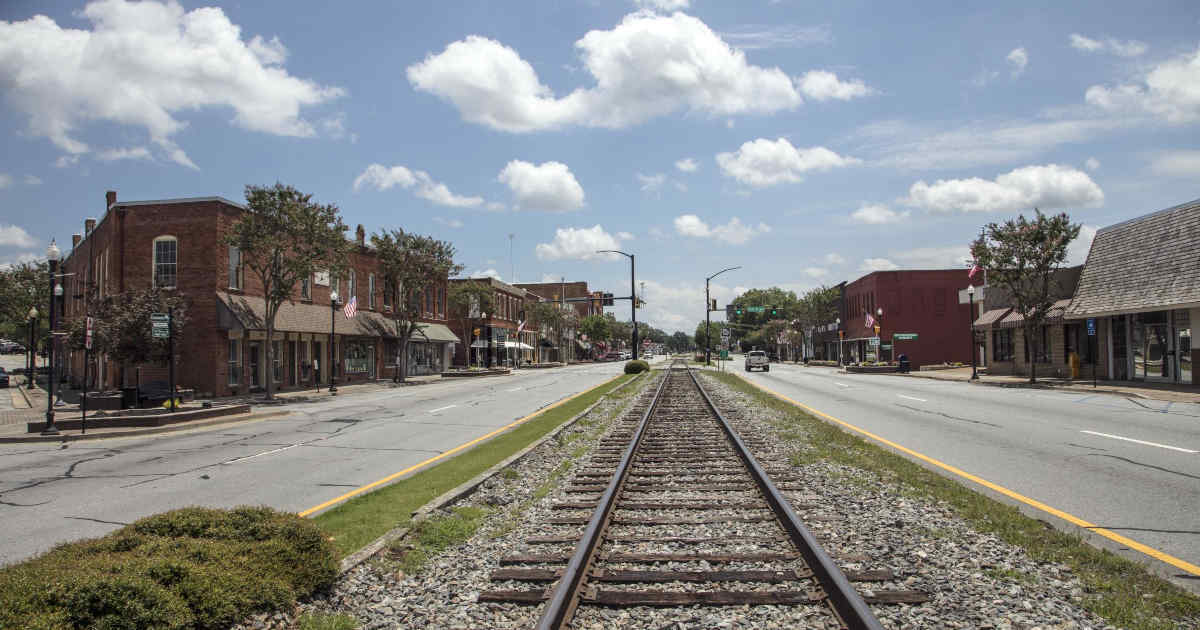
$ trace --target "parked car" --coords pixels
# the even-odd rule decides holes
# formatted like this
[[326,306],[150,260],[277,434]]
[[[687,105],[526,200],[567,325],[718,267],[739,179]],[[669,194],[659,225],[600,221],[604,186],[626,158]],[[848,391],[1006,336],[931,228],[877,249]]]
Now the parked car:
[[7,388],[10,386],[10,378],[8,374],[3,367],[0,367],[0,387]]
[[21,344],[17,342],[5,340],[6,341],[0,342],[0,353],[7,354],[19,354],[25,352],[25,347]]
[[760,369],[765,372],[769,370],[769,359],[765,351],[753,350],[746,354],[745,363],[745,371],[751,371],[754,369]]
[[606,361],[617,361],[621,359],[621,353],[614,351],[610,351],[604,355],[603,359]]
[[632,358],[631,352],[627,351],[621,351],[620,356],[620,360],[628,360]]

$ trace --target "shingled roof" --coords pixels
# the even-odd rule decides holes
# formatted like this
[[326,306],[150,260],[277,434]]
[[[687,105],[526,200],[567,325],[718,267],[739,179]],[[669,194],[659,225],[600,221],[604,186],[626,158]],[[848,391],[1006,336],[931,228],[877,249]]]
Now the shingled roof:
[[1070,319],[1186,307],[1200,305],[1200,199],[1100,229],[1095,236],[1072,302],[1065,316]]

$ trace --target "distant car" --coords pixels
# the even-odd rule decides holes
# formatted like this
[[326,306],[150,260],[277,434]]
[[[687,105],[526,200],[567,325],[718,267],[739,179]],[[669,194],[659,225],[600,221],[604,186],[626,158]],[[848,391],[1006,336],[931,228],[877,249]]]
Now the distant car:
[[0,367],[0,387],[7,388],[10,386],[10,378],[8,374],[3,367]]
[[24,353],[25,349],[22,344],[12,341],[7,341],[0,342],[0,353],[9,354],[15,354]]
[[654,356],[655,355],[651,352],[647,352],[643,353],[643,359],[648,360],[652,360]]
[[765,372],[769,371],[769,359],[766,352],[755,350],[747,353],[745,360],[745,371],[751,371],[754,369],[760,369]]
[[617,361],[621,359],[621,353],[615,351],[611,351],[604,355],[603,359],[606,361]]
[[628,351],[622,351],[620,354],[620,360],[627,360],[631,359],[631,353]]

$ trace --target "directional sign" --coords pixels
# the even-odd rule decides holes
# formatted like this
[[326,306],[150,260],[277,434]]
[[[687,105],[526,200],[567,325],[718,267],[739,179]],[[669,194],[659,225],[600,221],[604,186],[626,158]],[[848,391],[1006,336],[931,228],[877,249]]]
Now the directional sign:
[[1087,326],[1088,336],[1096,336],[1096,331],[1095,318],[1087,318]]
[[720,353],[719,358],[722,360],[729,360],[729,354],[728,350],[721,350]]
[[167,314],[161,313],[151,313],[152,333],[153,338],[169,338],[169,318]]
[[892,336],[894,340],[914,340],[918,339],[918,333],[896,333]]
[[723,340],[727,340],[731,337],[731,333],[730,329],[721,329],[720,335],[722,339]]
[[86,350],[91,350],[93,346],[93,318],[90,317],[86,317],[86,323],[85,346]]
[[765,308],[764,306],[750,306],[746,308],[747,312],[760,313],[764,312]]

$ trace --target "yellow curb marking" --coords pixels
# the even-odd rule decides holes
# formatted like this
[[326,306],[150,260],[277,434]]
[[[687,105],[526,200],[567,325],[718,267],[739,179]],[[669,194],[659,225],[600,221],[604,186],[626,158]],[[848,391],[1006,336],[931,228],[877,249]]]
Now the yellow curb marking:
[[773,396],[885,445],[1016,500],[1039,510],[1046,512],[1075,525],[1093,532],[1129,548],[1135,550],[1194,575],[1200,576],[1200,566],[1170,555],[1065,512],[920,453],[822,412],[749,380],[743,378],[744,381]]
[[512,428],[528,421],[570,401],[611,383],[624,375],[618,375],[594,387],[559,400],[511,423],[477,438],[383,478],[350,491],[344,494],[298,513],[300,517],[305,517],[387,483],[430,464],[451,456]]

